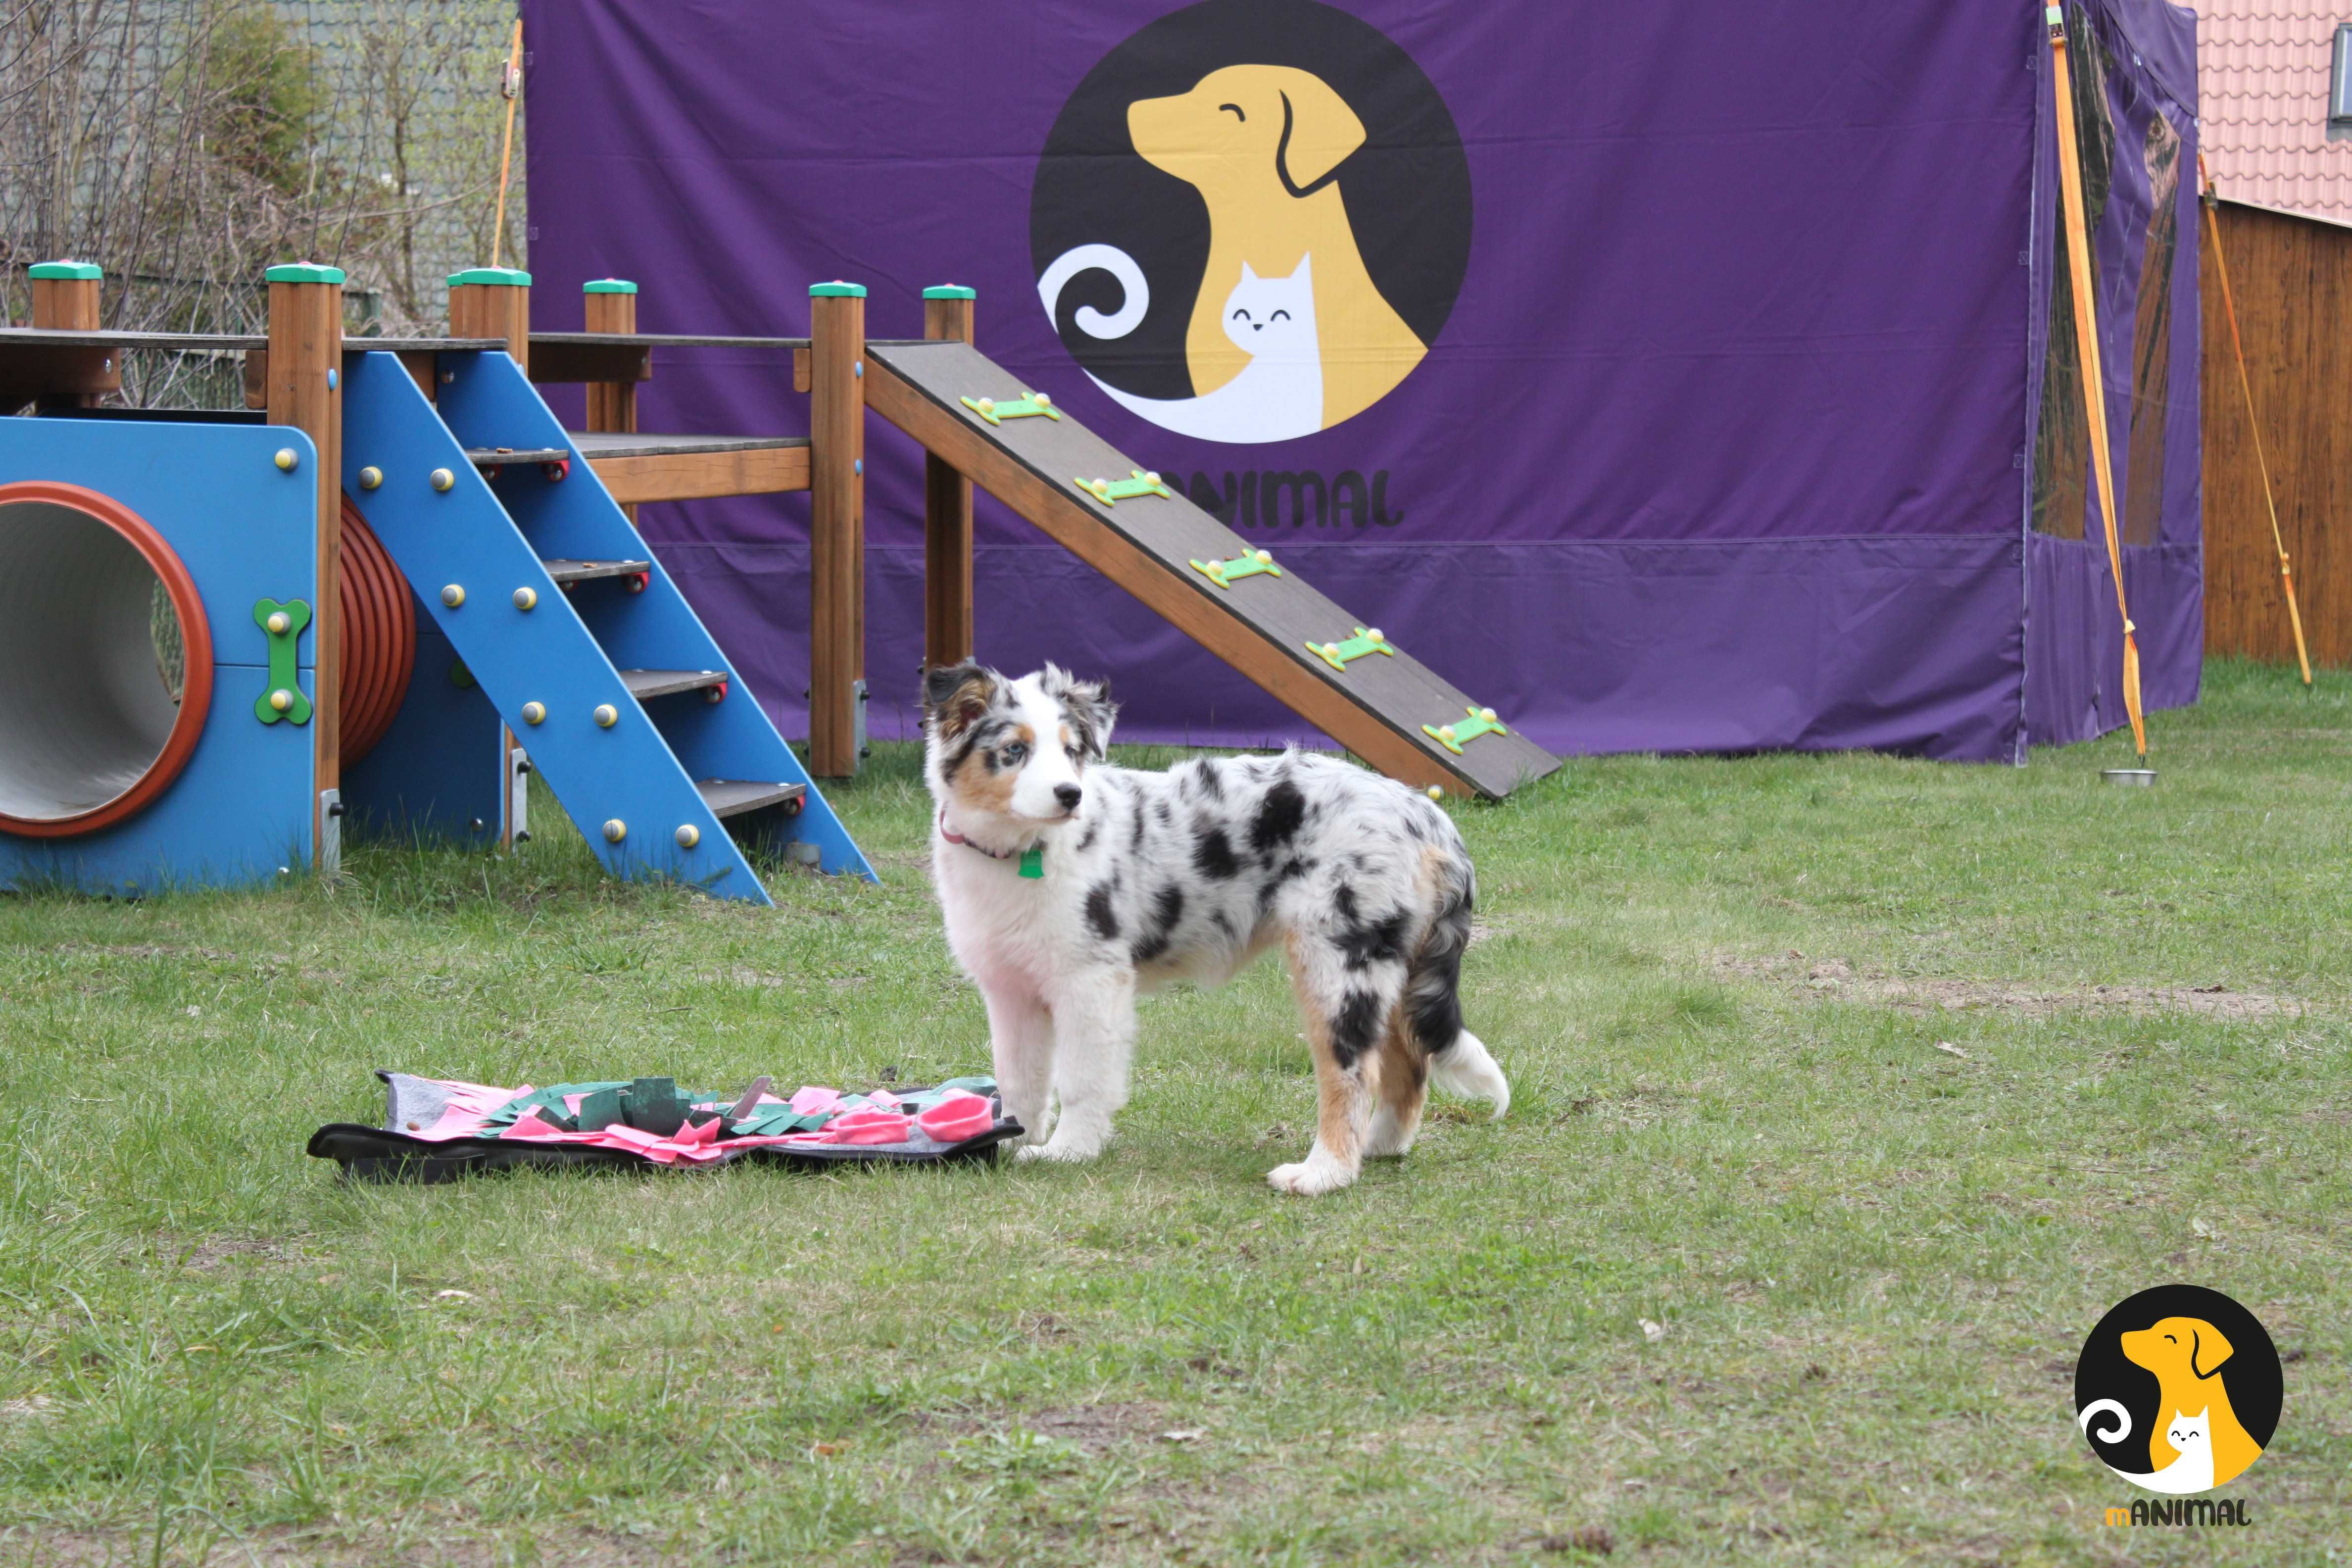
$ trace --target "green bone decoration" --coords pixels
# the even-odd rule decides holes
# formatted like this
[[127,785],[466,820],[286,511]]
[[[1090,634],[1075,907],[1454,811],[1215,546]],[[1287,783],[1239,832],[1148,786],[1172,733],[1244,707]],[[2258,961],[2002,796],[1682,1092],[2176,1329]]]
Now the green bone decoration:
[[1229,560],[1215,562],[1190,561],[1190,564],[1221,587],[1229,588],[1234,580],[1262,574],[1279,577],[1283,575],[1279,567],[1274,564],[1271,553],[1264,550],[1245,551],[1241,554]]
[[1344,641],[1318,643],[1310,641],[1304,644],[1307,649],[1335,669],[1344,673],[1349,661],[1375,653],[1392,657],[1396,650],[1385,638],[1381,629],[1357,626],[1353,637]]
[[1023,394],[1019,399],[1006,401],[989,398],[965,396],[959,399],[963,405],[993,426],[1007,419],[1034,416],[1043,416],[1057,421],[1062,417],[1048,395],[1039,392]]
[[1115,506],[1118,500],[1152,495],[1166,499],[1173,499],[1173,494],[1162,482],[1159,473],[1135,469],[1129,479],[1118,480],[1074,479],[1072,483],[1106,507]]
[[297,725],[307,723],[312,716],[313,705],[299,689],[296,639],[311,620],[311,608],[300,599],[282,603],[265,598],[255,603],[253,618],[268,639],[268,675],[266,689],[254,706],[257,718],[264,724],[274,724],[283,720]]
[[1423,725],[1423,731],[1453,753],[1460,755],[1465,743],[1487,733],[1509,735],[1510,731],[1498,720],[1493,708],[1470,708],[1465,710],[1467,719],[1441,726]]

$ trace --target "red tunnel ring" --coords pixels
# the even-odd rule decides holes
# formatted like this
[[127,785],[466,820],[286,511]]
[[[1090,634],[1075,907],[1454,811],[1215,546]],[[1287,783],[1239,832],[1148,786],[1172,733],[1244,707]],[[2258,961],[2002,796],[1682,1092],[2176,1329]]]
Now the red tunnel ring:
[[0,812],[0,830],[31,837],[63,837],[98,831],[127,818],[147,806],[176,778],[196,749],[207,718],[212,693],[214,660],[209,625],[202,598],[183,563],[158,531],[128,508],[96,491],[68,483],[36,480],[0,484],[0,507],[20,502],[43,502],[76,510],[114,531],[138,551],[164,589],[180,625],[184,659],[180,709],[162,750],[131,787],[104,804],[67,816],[32,819]]
[[338,750],[340,765],[348,768],[367,755],[383,737],[403,705],[414,668],[415,619],[411,585],[347,495],[341,496],[339,589],[342,632]]

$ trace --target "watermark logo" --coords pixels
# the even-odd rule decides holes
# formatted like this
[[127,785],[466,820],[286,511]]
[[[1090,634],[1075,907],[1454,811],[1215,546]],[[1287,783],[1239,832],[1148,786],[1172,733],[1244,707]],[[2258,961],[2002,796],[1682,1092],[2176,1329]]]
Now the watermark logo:
[[2139,1501],[2105,1510],[2108,1524],[2246,1524],[2243,1501],[2198,1497],[2238,1478],[2259,1458],[2276,1429],[2283,1404],[2282,1366],[2268,1332],[2249,1310],[2222,1293],[2193,1285],[2168,1285],[2140,1291],[2112,1309],[2091,1333],[2077,1363],[2075,1387],[2076,1424],[2103,1464],[2134,1486],[2172,1501]]
[[1052,128],[1038,163],[1031,205],[1031,246],[1041,302],[1066,348],[1102,391],[1136,415],[1178,435],[1235,444],[1291,440],[1339,424],[1382,399],[1418,366],[1453,309],[1466,270],[1471,234],[1468,165],[1456,123],[1433,83],[1403,50],[1372,26],[1317,0],[1206,0],[1155,20],[1112,50],[1078,84]]

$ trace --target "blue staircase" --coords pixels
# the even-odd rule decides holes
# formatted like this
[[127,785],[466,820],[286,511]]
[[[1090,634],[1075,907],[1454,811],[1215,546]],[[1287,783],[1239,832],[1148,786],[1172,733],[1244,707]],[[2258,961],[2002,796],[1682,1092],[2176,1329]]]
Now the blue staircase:
[[606,866],[617,878],[667,877],[720,897],[772,903],[745,852],[749,846],[875,880],[871,867],[677,589],[509,355],[489,352],[439,354],[436,400],[428,400],[395,355],[378,352],[344,359],[342,484],[464,665]]

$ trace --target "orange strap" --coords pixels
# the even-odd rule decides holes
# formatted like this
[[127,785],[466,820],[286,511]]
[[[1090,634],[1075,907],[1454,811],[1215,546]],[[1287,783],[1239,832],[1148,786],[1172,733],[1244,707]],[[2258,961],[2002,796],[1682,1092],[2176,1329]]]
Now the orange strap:
[[502,144],[501,163],[490,264],[494,268],[500,265],[504,220],[510,170],[510,160],[517,105],[520,92],[522,38],[522,21],[519,16],[513,26],[509,58],[502,75],[501,90],[508,100]]
[[2138,655],[2124,584],[2105,394],[2105,383],[2098,342],[2093,265],[2082,183],[2078,134],[2072,96],[2063,13],[2059,5],[2046,7],[2053,60],[2059,169],[2066,227],[2077,339],[2093,460],[2107,548],[2124,634],[2123,685],[2125,703],[2139,756],[2147,753]]
[[2313,685],[2312,671],[2291,574],[2289,557],[2284,546],[2264,448],[2251,389],[2250,380],[2218,223],[2218,195],[2200,151],[2198,162],[2214,259],[2263,487],[2304,683]]

